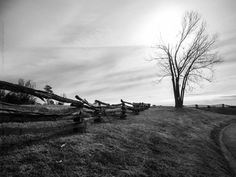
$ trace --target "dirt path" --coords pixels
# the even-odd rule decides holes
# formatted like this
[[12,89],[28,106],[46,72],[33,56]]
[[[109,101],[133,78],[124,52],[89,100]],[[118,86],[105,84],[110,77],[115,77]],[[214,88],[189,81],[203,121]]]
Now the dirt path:
[[226,127],[222,130],[221,139],[221,146],[225,156],[229,162],[231,167],[236,175],[236,123],[233,123]]

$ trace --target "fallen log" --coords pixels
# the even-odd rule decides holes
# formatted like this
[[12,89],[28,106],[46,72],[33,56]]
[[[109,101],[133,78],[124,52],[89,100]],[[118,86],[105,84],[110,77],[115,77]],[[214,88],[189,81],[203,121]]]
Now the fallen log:
[[11,91],[14,92],[19,92],[29,94],[39,98],[44,101],[46,101],[43,99],[51,99],[56,100],[62,102],[68,103],[72,103],[78,107],[83,107],[83,103],[79,101],[70,99],[69,98],[65,98],[57,95],[53,93],[47,93],[49,92],[34,89],[23,86],[18,85],[3,81],[0,81],[0,89],[5,90]]

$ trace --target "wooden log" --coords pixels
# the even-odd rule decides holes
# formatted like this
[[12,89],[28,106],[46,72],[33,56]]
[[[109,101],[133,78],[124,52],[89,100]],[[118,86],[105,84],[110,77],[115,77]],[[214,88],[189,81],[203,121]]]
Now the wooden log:
[[93,109],[89,109],[85,107],[83,108],[83,112],[87,113],[91,115],[95,112],[94,111]]
[[122,106],[122,103],[118,104],[112,104],[109,106],[114,107],[118,107]]
[[114,109],[119,108],[123,105],[121,104],[116,104],[112,105],[104,106],[106,105],[102,106],[99,107],[98,105],[97,108],[104,109]]
[[104,110],[108,113],[111,112],[120,112],[121,111],[121,107],[117,107],[115,108],[109,108]]
[[[116,104],[111,104],[107,103],[97,100],[95,100],[95,103],[99,103],[98,104],[102,106],[100,107],[110,108],[117,107],[121,107],[122,105],[122,103]],[[104,105],[106,106],[103,106]]]
[[107,106],[111,106],[109,105],[111,104],[107,103],[97,100],[95,100],[95,103],[98,103],[100,106],[101,104]]
[[78,110],[77,108],[73,108],[69,107],[62,109],[59,110],[57,107],[57,109],[53,109],[43,106],[32,105],[32,106],[27,105],[23,105],[5,104],[1,104],[0,102],[0,112],[6,112],[12,113],[10,112],[17,113],[27,113],[31,114],[48,115],[52,115],[50,114],[57,115],[61,115],[72,114],[72,113],[77,111]]
[[49,92],[34,89],[23,86],[18,85],[3,81],[0,81],[0,89],[5,90],[6,90],[14,92],[19,92],[29,94],[39,98],[44,101],[44,99],[51,99],[56,100],[62,102],[68,103],[72,103],[78,107],[82,107],[83,105],[83,103],[79,101],[70,99],[69,98],[65,98],[57,95],[53,93],[47,93]]
[[106,115],[112,115],[117,114],[121,114],[121,110],[122,112],[121,108],[120,106],[120,108],[106,109],[105,110]]
[[132,105],[134,104],[126,101],[121,100],[125,103],[131,105]]
[[49,109],[43,106],[39,106],[33,105],[32,106],[7,104],[5,103],[1,104],[0,102],[0,123],[5,122],[24,122],[43,121],[49,121],[54,120],[65,119],[69,118],[72,114],[73,113],[77,111],[77,110],[78,109],[69,107],[63,110],[51,109]]
[[97,110],[103,111],[105,109],[111,109],[121,107],[122,104],[121,103],[119,104],[111,104],[107,103],[97,100],[95,100],[95,103],[98,103],[98,106],[95,106],[90,103],[86,100],[81,98],[77,95],[76,94],[76,99],[80,100],[82,102],[88,106],[87,108]]
[[83,107],[84,107],[88,109],[97,110],[99,110],[99,107],[97,107],[88,102],[86,99],[83,99],[77,95],[74,97],[79,100],[79,101],[83,103]]

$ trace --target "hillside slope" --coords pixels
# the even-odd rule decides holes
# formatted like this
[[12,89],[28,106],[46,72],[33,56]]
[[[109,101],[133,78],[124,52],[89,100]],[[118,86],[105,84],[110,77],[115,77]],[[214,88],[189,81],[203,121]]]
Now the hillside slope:
[[[37,177],[42,176],[46,177],[59,176],[81,176],[102,176],[138,176],[187,177],[217,177],[228,177],[233,176],[217,144],[217,127],[224,125],[228,122],[236,120],[236,116],[228,116],[194,109],[186,108],[182,110],[177,110],[173,108],[161,107],[163,108],[153,108],[143,112],[137,116],[128,116],[126,120],[113,120],[109,123],[98,124],[94,124],[88,128],[88,132],[84,134],[70,134],[43,139],[41,136],[39,141],[33,141],[34,136],[24,145],[1,154],[0,163],[0,176],[33,176]],[[7,138],[2,136],[0,140],[2,146]]]

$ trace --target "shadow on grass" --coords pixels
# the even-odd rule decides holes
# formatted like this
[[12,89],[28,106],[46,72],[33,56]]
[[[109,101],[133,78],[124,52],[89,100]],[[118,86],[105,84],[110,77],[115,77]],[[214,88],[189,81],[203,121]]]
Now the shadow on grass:
[[42,143],[51,139],[55,139],[59,137],[64,137],[73,135],[78,134],[84,133],[85,131],[83,127],[80,127],[80,128],[73,125],[71,125],[61,130],[59,128],[59,130],[49,133],[27,134],[17,135],[13,135],[5,136],[1,137],[0,152],[1,155],[9,154],[10,152],[15,150],[16,149],[22,149],[26,147],[27,146],[29,146]]

